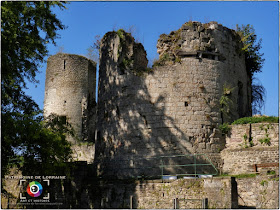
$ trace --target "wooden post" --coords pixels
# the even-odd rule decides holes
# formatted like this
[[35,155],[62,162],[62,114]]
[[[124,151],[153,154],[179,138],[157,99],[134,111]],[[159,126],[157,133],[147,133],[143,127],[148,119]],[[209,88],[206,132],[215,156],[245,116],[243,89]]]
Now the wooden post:
[[173,207],[174,209],[178,209],[179,205],[178,207],[178,198],[174,198],[176,199],[173,199]]
[[202,201],[202,209],[208,209],[208,198],[204,198]]
[[130,209],[133,209],[133,196],[131,194],[130,199]]

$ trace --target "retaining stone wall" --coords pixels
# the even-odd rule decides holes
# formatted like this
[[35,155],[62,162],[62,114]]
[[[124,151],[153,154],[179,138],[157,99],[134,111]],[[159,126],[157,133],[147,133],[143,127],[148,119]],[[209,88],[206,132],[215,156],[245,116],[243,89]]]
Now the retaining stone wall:
[[[254,148],[241,149],[225,150],[222,151],[221,155],[224,162],[223,169],[223,173],[234,174],[254,173],[255,171],[254,165],[256,164],[269,163],[279,163],[279,151],[278,147],[256,148],[252,147]],[[276,167],[272,167],[268,168],[264,168],[261,170],[278,170],[278,168]]]
[[278,209],[279,207],[279,176],[276,177],[278,177],[278,181],[277,181],[275,176],[258,176],[255,178],[250,178],[236,179],[236,181],[238,185],[238,202],[240,206],[245,206],[253,208],[262,209]]
[[[250,124],[230,125],[231,129],[230,133],[226,136],[226,149],[240,149],[245,147],[245,145],[250,146],[249,141],[248,143],[250,136],[252,139],[252,144],[256,147],[261,147],[278,146],[279,144],[279,124],[277,123],[253,123],[255,124]],[[270,140],[270,145],[264,144],[266,143],[261,144],[260,140],[265,138],[269,138]],[[245,137],[243,136],[246,135]]]
[[[96,209],[103,208],[123,208],[168,209],[174,209],[174,199],[177,199],[177,208],[183,208],[190,209],[201,208],[202,203],[202,199],[208,198],[208,208],[222,209],[225,208],[259,208],[278,209],[279,193],[278,187],[279,185],[279,178],[275,175],[271,175],[257,176],[253,178],[240,178],[222,177],[191,179],[165,180],[137,180],[95,180],[92,174],[92,165],[88,165],[84,162],[76,162],[70,177],[63,181],[63,188],[60,182],[51,181],[52,187],[54,188],[52,202],[60,202],[64,205],[52,206],[56,208],[74,208],[78,209],[83,208],[92,208]],[[19,180],[13,179],[8,179],[4,188],[10,193],[13,194],[13,198],[7,198],[6,194],[2,192],[1,201],[1,208],[22,208],[22,206],[17,205],[19,193]],[[21,175],[21,172],[15,169],[11,171],[10,175]],[[197,199],[195,200],[183,200],[185,199]],[[11,203],[8,207],[8,201]]]
[[[103,193],[106,192],[103,196],[103,200],[101,203],[101,208],[130,208],[130,196],[133,196],[132,204],[133,208],[148,209],[174,209],[174,199],[178,198],[177,204],[177,208],[184,208],[189,209],[202,207],[202,199],[208,198],[208,208],[232,208],[232,191],[231,178],[214,178],[212,179],[201,179],[187,180],[182,179],[164,183],[161,183],[157,181],[149,181],[137,182],[134,184],[116,184],[103,186]],[[198,199],[196,200],[183,200],[185,199]]]
[[[224,162],[223,169],[224,173],[234,174],[251,173],[256,172],[254,166],[255,164],[278,163],[279,165],[279,123],[268,124],[270,123],[255,123],[257,124],[233,125],[232,124],[230,134],[226,138],[226,148],[221,152],[221,156]],[[276,166],[271,165],[266,167],[260,168],[257,172],[272,170],[277,170],[280,169]],[[270,138],[270,144],[261,144],[260,140],[266,138]],[[252,141],[250,146],[249,139],[251,137]]]
[[[132,203],[132,208],[149,209],[174,209],[174,199],[178,199],[177,204],[177,208],[194,209],[202,207],[201,200],[207,197],[208,201],[208,208],[220,209],[227,208],[225,209],[239,208],[278,209],[279,205],[279,179],[275,176],[265,176],[267,175],[250,178],[240,178],[220,177],[201,179],[195,179],[189,180],[183,179],[161,183],[160,180],[140,181],[129,183],[121,183],[119,182],[112,184],[105,183],[100,187],[102,200],[97,208],[130,208]],[[198,199],[192,201],[183,199]],[[131,196],[133,197],[131,201]]]

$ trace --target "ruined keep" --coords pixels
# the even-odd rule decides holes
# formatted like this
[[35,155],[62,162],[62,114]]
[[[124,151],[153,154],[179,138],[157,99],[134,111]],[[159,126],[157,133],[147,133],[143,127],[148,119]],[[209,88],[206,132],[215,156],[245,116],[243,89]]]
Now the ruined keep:
[[[107,33],[101,40],[97,110],[95,106],[95,64],[87,59],[77,55],[59,54],[53,56],[48,59],[45,99],[45,117],[52,113],[67,116],[82,141],[92,141],[95,145],[81,145],[77,140],[72,148],[79,153],[76,160],[85,160],[92,162],[94,155],[94,161],[98,175],[107,176],[124,177],[159,174],[159,161],[156,157],[160,156],[193,154],[202,153],[207,155],[218,168],[223,168],[220,153],[225,148],[225,137],[218,128],[223,122],[231,122],[238,118],[251,115],[251,91],[250,80],[245,67],[245,58],[241,50],[242,44],[239,35],[234,31],[214,22],[204,24],[196,22],[187,22],[178,30],[172,32],[168,35],[162,33],[157,45],[159,56],[159,60],[155,62],[153,68],[147,68],[148,61],[144,47],[140,43],[136,43],[133,37],[122,30]],[[165,164],[181,164],[185,161],[180,158],[165,159]],[[164,172],[171,173],[182,173],[186,168],[171,167]],[[206,159],[202,158],[198,162],[205,163]]]
[[[225,138],[217,127],[224,122],[230,122],[234,120],[251,114],[251,88],[245,66],[245,58],[241,51],[242,46],[240,38],[236,32],[214,22],[203,24],[196,22],[190,22],[185,24],[177,31],[172,32],[168,35],[161,35],[157,45],[159,56],[159,60],[154,64],[153,69],[147,69],[146,53],[141,44],[135,42],[131,35],[122,31],[106,33],[101,42],[101,48],[98,91],[98,113],[96,152],[95,160],[99,174],[121,177],[126,176],[160,174],[159,168],[155,170],[147,167],[155,167],[160,165],[159,161],[152,158],[163,155],[204,153],[219,167],[222,163],[219,152],[225,148]],[[165,160],[165,164],[181,164],[183,160],[174,158]],[[176,173],[186,169],[171,168],[166,171]],[[223,99],[229,101],[224,107],[220,105]],[[201,163],[205,162],[202,158]]]
[[92,162],[94,158],[94,145],[89,143],[94,139],[94,134],[96,115],[95,116],[96,108],[95,95],[96,73],[96,63],[86,58],[77,55],[65,54],[60,53],[48,58],[47,64],[45,88],[44,111],[44,116],[48,116],[53,113],[57,115],[64,116],[74,128],[77,138],[77,139],[70,136],[66,137],[72,144],[73,154],[74,160],[82,160]]

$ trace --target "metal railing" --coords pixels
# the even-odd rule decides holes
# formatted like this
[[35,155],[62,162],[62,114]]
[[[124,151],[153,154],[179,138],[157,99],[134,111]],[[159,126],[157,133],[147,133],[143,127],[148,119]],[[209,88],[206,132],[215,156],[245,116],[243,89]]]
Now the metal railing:
[[[161,172],[162,170],[161,176],[170,176],[168,175],[163,174],[163,170],[164,168],[172,166],[173,167],[193,167],[194,171],[194,173],[193,174],[189,173],[186,173],[174,174],[174,176],[189,176],[191,175],[197,177],[195,176],[202,175],[217,175],[218,173],[218,171],[212,162],[208,157],[206,154],[191,154],[187,155],[181,155],[169,156],[171,157],[188,156],[193,157],[193,159],[194,163],[179,165],[165,165],[163,159],[161,158],[162,161],[161,162],[160,168],[162,169]],[[197,168],[202,166],[212,166],[215,171],[215,173],[207,173],[209,174],[201,173],[197,173]],[[206,158],[202,160],[205,161],[207,160],[210,163],[197,163],[197,156],[203,156]],[[166,156],[161,156],[164,157]]]
[[[218,171],[212,162],[206,154],[186,154],[182,155],[173,155],[157,156],[148,158],[144,158],[126,159],[130,164],[129,168],[120,168],[124,169],[130,169],[142,171],[150,171],[153,169],[160,170],[160,174],[153,174],[152,177],[161,177],[162,179],[166,176],[178,176],[176,177],[185,176],[192,176],[196,177],[200,175],[217,175]],[[203,167],[210,167],[212,172],[204,173],[201,172]],[[143,177],[147,178],[150,176],[138,175],[137,178]],[[166,172],[168,168],[176,172]],[[184,158],[179,161],[174,160],[177,158]],[[112,161],[121,162],[121,159]],[[170,164],[167,162],[174,162],[175,164]],[[146,162],[146,163],[139,164],[139,162]],[[176,164],[175,162],[180,162],[180,164]],[[127,164],[123,164],[124,167]],[[152,164],[150,163],[155,162]],[[185,170],[182,169],[185,168]]]

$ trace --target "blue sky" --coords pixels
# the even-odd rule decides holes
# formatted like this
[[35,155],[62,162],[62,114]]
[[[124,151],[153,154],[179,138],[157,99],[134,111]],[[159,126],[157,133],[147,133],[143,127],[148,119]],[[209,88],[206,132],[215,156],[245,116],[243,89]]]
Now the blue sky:
[[[68,10],[53,9],[58,17],[68,29],[59,32],[61,38],[56,40],[58,46],[48,45],[50,55],[56,54],[60,48],[64,48],[65,53],[87,55],[87,49],[93,42],[95,35],[103,36],[106,32],[122,28],[127,29],[133,26],[135,38],[143,44],[147,52],[147,56],[150,61],[158,57],[156,50],[156,44],[160,34],[165,33],[169,34],[173,30],[179,29],[181,25],[190,20],[194,21],[205,22],[215,21],[231,29],[235,29],[236,24],[248,24],[253,25],[258,38],[262,38],[262,47],[261,52],[264,53],[265,62],[263,68],[263,72],[256,75],[266,89],[267,93],[265,106],[262,113],[266,115],[271,115],[278,116],[278,104],[279,96],[278,92],[279,48],[279,3],[276,1],[253,1],[227,2],[223,1],[215,2],[194,2],[190,1],[186,2],[70,2],[67,6]],[[30,84],[27,93],[43,108],[45,77],[46,64],[42,64],[41,73],[36,77],[40,82],[37,86]]]

